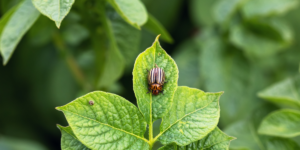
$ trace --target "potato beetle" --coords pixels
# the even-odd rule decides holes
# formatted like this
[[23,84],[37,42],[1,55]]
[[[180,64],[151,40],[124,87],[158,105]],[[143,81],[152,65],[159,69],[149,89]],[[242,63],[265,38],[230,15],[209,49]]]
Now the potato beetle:
[[163,93],[164,90],[162,90],[164,83],[166,83],[165,80],[165,72],[155,64],[156,66],[156,68],[154,68],[149,71],[148,72],[148,88],[149,92],[148,93],[152,91],[153,96],[154,95],[158,95],[160,93],[164,94]]

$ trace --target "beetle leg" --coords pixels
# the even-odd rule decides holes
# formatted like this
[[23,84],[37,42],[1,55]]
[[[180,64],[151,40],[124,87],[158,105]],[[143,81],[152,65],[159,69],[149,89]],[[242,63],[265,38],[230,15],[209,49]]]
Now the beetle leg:
[[147,94],[151,92],[151,90],[148,86],[148,90]]
[[160,92],[164,95],[163,91],[165,90],[163,90]]
[[146,68],[147,72],[149,72],[148,68],[147,70]]

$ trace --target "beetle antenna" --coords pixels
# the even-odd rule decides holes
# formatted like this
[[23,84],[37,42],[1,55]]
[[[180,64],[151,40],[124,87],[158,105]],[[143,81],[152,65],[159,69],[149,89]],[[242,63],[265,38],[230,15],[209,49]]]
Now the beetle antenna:
[[156,65],[158,64],[155,64],[157,69],[158,68],[160,68]]

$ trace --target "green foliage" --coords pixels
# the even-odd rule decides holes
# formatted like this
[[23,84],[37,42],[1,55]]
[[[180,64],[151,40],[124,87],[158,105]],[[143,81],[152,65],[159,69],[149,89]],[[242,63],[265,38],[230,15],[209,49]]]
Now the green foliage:
[[24,0],[17,5],[10,9],[7,13],[2,19],[1,17],[0,26],[0,51],[3,58],[3,64],[6,65],[17,45],[23,36],[36,20],[39,17],[40,13],[35,9],[30,0]]
[[262,121],[260,126],[258,130],[259,133],[262,134],[280,137],[294,137],[300,135],[300,126],[299,128],[300,120],[300,111],[295,110],[283,109],[282,110],[276,111],[270,114]]
[[[158,41],[158,36],[151,47],[147,49],[137,57],[134,67],[133,74],[133,86],[137,100],[138,105],[140,110],[143,114],[148,124],[152,123],[156,120],[162,118],[169,110],[172,104],[174,94],[177,88],[178,74],[178,70],[177,66],[172,58],[163,50]],[[147,78],[148,74],[147,71],[155,67],[155,63],[159,67],[163,69],[165,73],[167,84],[164,85],[164,95],[161,94],[157,96],[153,96],[149,94],[143,94],[148,92],[148,83]]]
[[222,132],[219,128],[215,128],[214,130],[210,132],[207,136],[200,140],[195,142],[192,142],[191,144],[184,146],[178,146],[175,144],[171,144],[160,148],[159,150],[183,150],[187,149],[191,150],[208,149],[206,150],[224,149],[228,149],[228,147],[230,143],[230,141],[236,139],[233,137],[229,136]]
[[43,14],[53,20],[59,29],[62,21],[66,16],[69,12],[75,0],[58,0],[46,1],[36,0],[32,0],[32,2],[37,9]]
[[71,128],[71,127],[67,126],[69,127],[63,127],[59,125],[56,126],[61,130],[62,137],[61,140],[61,149],[64,150],[90,150],[80,142],[74,134]]
[[[206,93],[200,90],[184,87],[177,87],[178,73],[177,65],[174,61],[161,47],[158,41],[158,36],[151,47],[139,55],[136,60],[133,72],[133,84],[135,93],[140,111],[131,103],[125,99],[117,95],[98,91],[87,94],[63,106],[56,108],[63,112],[68,122],[70,127],[65,127],[57,126],[61,129],[62,135],[62,149],[75,149],[75,145],[92,149],[146,149],[144,150],[152,149],[154,143],[158,141],[166,145],[171,144],[176,146],[190,146],[208,142],[210,143],[204,147],[215,149],[227,149],[230,141],[235,139],[224,134],[221,130],[216,127],[218,123],[220,115],[219,98],[223,92],[215,93]],[[147,70],[155,67],[155,63],[165,71],[167,83],[163,86],[164,94],[155,96],[147,92],[148,85],[147,78],[148,73]],[[160,133],[153,139],[153,121],[162,117],[162,122],[160,126]],[[149,139],[144,138],[147,123],[149,127]]]
[[262,91],[258,93],[258,96],[271,102],[278,105],[279,107],[283,107],[300,109],[300,97],[299,93],[300,87],[300,77],[299,75],[297,76],[292,78],[288,78],[273,85]]

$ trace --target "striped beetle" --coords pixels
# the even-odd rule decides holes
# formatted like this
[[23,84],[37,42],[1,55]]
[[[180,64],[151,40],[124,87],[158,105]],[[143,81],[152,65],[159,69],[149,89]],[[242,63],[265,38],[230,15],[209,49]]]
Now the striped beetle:
[[165,72],[155,64],[156,66],[156,68],[154,68],[149,71],[148,72],[148,91],[149,91],[148,93],[152,91],[153,96],[154,95],[158,95],[159,93],[163,93],[164,90],[162,90],[164,83],[166,83],[165,80]]

